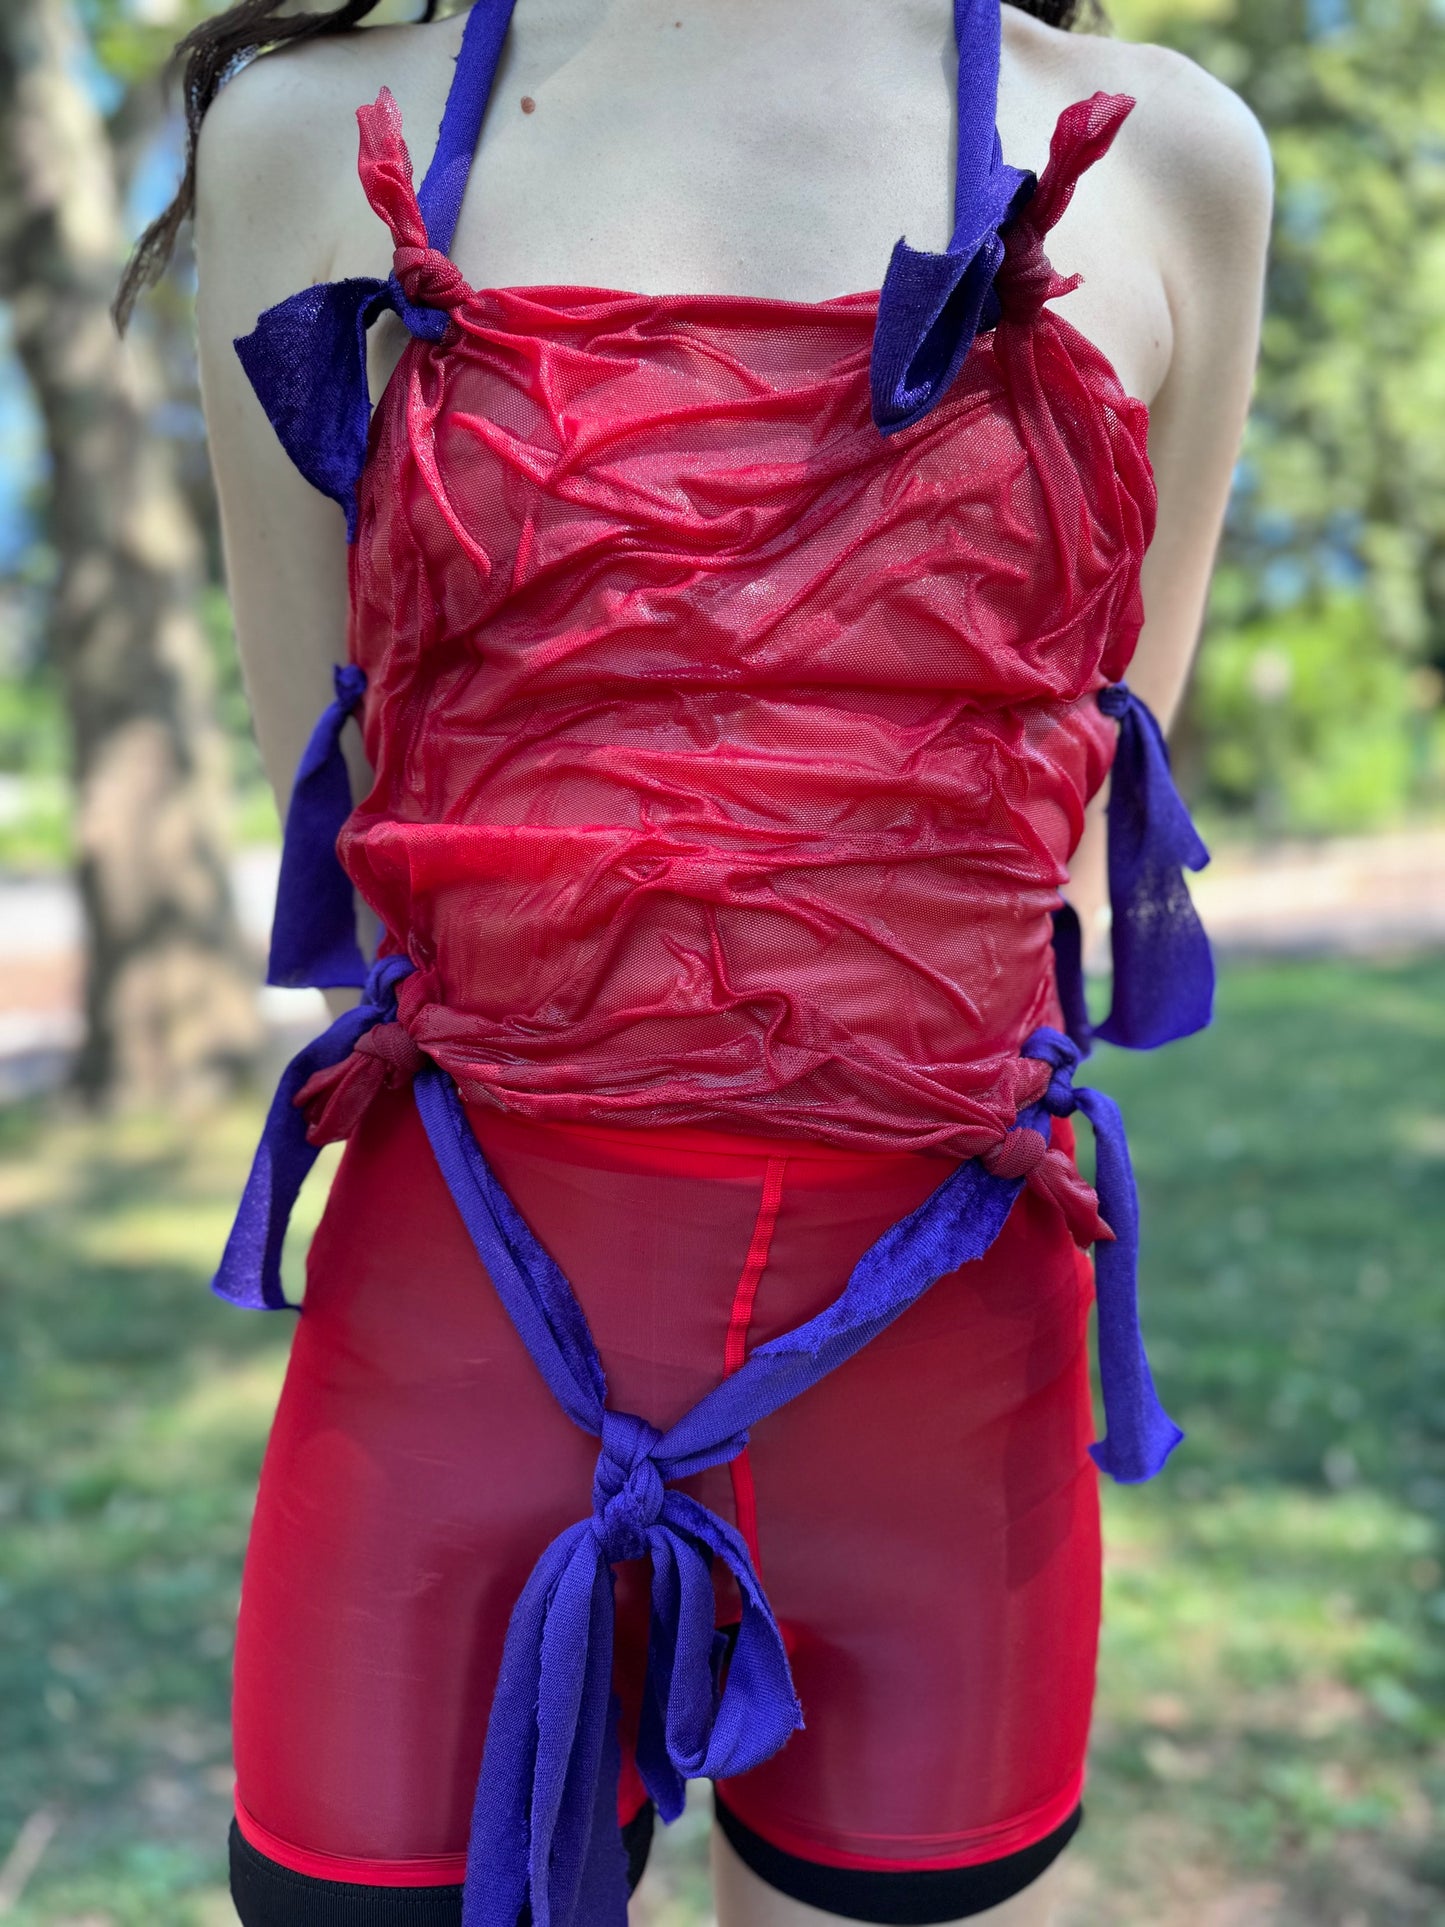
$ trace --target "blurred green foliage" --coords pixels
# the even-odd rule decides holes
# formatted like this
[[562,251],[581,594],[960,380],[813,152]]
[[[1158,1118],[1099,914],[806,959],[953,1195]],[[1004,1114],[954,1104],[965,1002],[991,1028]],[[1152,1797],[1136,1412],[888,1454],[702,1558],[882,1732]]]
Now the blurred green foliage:
[[1437,0],[1116,0],[1109,9],[1123,33],[1169,45],[1195,58],[1249,101],[1268,133],[1277,169],[1277,211],[1257,395],[1228,524],[1191,717],[1195,784],[1207,806],[1264,831],[1361,829],[1445,800],[1445,735],[1439,725],[1445,650],[1445,21]]
[[[1188,1438],[1158,1482],[1106,1490],[1107,1606],[1088,1810],[1071,1877],[1066,1927],[1197,1927],[1206,1919],[1298,1927],[1432,1927],[1445,1917],[1445,1437],[1439,1256],[1445,1235],[1445,959],[1413,964],[1292,963],[1227,969],[1217,1028],[1162,1055],[1101,1054],[1093,1075],[1124,1103],[1144,1195],[1144,1318],[1158,1379]],[[84,1126],[26,1109],[0,1113],[0,1699],[0,1853],[38,1807],[62,1823],[13,1920],[22,1927],[221,1927],[228,1786],[226,1712],[230,1634],[244,1534],[290,1321],[241,1316],[206,1293],[258,1121],[243,1107],[199,1130],[161,1121]],[[695,1811],[649,1871],[638,1927],[700,1927],[706,1916],[704,1815]],[[292,1291],[322,1188],[313,1182],[287,1262]]]

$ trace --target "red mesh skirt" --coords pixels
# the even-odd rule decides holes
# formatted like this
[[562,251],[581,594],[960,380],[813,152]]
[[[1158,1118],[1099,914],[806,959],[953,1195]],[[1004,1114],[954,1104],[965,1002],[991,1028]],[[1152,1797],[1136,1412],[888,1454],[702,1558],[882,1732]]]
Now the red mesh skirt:
[[[757,1427],[745,1456],[688,1484],[747,1537],[788,1643],[807,1726],[773,1760],[722,1788],[731,1812],[776,1847],[828,1865],[882,1869],[957,1868],[1018,1851],[1059,1827],[1080,1799],[1097,1645],[1101,1560],[1087,1355],[1090,1272],[1053,1207],[1026,1190],[989,1255],[944,1279],[850,1363]],[[589,1514],[596,1447],[556,1406],[503,1312],[435,1166],[409,1091],[378,1100],[347,1148],[310,1256],[307,1293],[265,1462],[243,1582],[234,1701],[238,1820],[255,1847],[301,1872],[377,1885],[458,1882],[491,1696],[511,1607],[536,1559],[555,1534]],[[856,1152],[695,1132],[549,1126],[472,1111],[477,1138],[513,1200],[570,1280],[594,1332],[614,1403],[665,1429],[753,1347],[823,1310],[868,1245],[938,1185],[951,1166],[936,1155]],[[626,1719],[637,1703],[645,1651],[646,1570],[620,1567],[617,1684]],[[634,1770],[624,1766],[624,1818],[644,1798]],[[720,1583],[719,1624],[736,1614]]]

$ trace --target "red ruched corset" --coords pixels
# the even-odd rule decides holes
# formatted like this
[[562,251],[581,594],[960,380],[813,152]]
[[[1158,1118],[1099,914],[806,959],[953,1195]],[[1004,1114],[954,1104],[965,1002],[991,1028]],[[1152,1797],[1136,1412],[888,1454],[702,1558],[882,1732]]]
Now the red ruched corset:
[[446,339],[410,342],[375,414],[351,565],[352,653],[369,677],[363,728],[376,782],[341,838],[344,866],[418,970],[401,988],[401,1020],[467,1098],[533,1117],[696,1125],[857,1145],[979,1154],[1013,1123],[1027,1033],[1057,1019],[1049,918],[1115,737],[1091,697],[1125,671],[1141,624],[1139,570],[1155,515],[1143,405],[1127,397],[1104,356],[1042,302],[1060,291],[1041,249],[1082,168],[1107,146],[1128,105],[1099,96],[1064,115],[1037,195],[1009,232],[998,327],[977,340],[949,395],[916,426],[884,438],[870,419],[868,367],[876,294],[807,303],[731,297],[656,297],[578,288],[475,290],[418,246],[409,169],[390,97],[364,115],[363,179],[399,239],[398,275],[410,295],[450,311]]

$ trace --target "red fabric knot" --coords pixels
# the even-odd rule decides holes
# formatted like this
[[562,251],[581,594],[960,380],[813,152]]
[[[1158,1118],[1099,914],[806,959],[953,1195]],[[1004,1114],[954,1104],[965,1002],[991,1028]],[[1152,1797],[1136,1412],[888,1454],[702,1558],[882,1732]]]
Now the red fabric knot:
[[431,247],[397,246],[393,258],[395,275],[408,300],[417,305],[440,310],[448,310],[463,300],[469,292],[468,282],[448,256]]
[[1003,319],[1014,322],[1029,323],[1040,313],[1048,301],[1071,291],[1081,284],[1081,276],[1062,277],[1056,273],[1044,249],[1043,234],[1024,214],[1005,234],[1005,254],[995,282]]
[[1040,1132],[1031,1128],[1016,1126],[1001,1140],[982,1154],[982,1162],[990,1174],[1005,1179],[1025,1178],[1037,1167],[1048,1151],[1048,1141]]
[[403,136],[400,110],[389,89],[383,87],[374,103],[357,108],[360,143],[358,170],[363,188],[374,211],[388,225],[394,241],[394,272],[408,300],[418,305],[448,310],[468,294],[468,283],[448,256],[431,247],[416,195],[411,158]]
[[397,1090],[409,1084],[425,1062],[424,1055],[401,1023],[379,1024],[363,1034],[345,1059],[314,1074],[299,1090],[293,1102],[307,1115],[307,1141],[315,1147],[349,1138],[369,1105],[383,1088]]
[[1130,96],[1099,93],[1066,108],[1059,118],[1051,140],[1049,160],[1028,203],[1003,234],[1006,252],[995,282],[1004,320],[1027,323],[1036,317],[1047,302],[1068,293],[1081,284],[1082,276],[1057,276],[1044,250],[1044,238],[1064,214],[1082,175],[1108,152],[1119,130],[1136,104]]
[[1113,1241],[1114,1234],[1099,1213],[1097,1195],[1079,1174],[1071,1158],[1051,1144],[1041,1132],[1026,1126],[1016,1126],[981,1156],[985,1168],[991,1175],[1008,1180],[1024,1178],[1030,1187],[1059,1207],[1076,1244],[1084,1249],[1098,1241]]

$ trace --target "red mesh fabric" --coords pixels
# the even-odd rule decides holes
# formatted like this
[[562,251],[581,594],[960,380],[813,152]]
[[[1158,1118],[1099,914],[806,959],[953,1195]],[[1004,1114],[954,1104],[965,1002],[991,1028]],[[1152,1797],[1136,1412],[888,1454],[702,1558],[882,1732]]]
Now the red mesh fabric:
[[[377,410],[352,558],[353,654],[369,675],[364,728],[377,782],[342,839],[347,869],[420,970],[402,991],[403,1021],[471,1101],[538,1118],[706,1126],[864,1146],[981,1152],[1014,1121],[1020,1041],[1041,1021],[1056,1021],[1048,918],[1115,736],[1088,695],[1123,673],[1140,628],[1139,566],[1153,523],[1145,414],[1086,340],[1046,309],[1038,238],[1119,119],[1090,102],[1064,117],[1031,223],[1017,224],[1001,283],[1006,320],[977,343],[950,396],[921,424],[885,440],[869,419],[868,359],[876,295],[811,304],[551,288],[453,292],[446,340],[411,342]],[[394,117],[370,110],[366,183],[418,276],[408,173]]]
[[[1099,1607],[1099,1542],[1086,1343],[1089,1275],[1055,1206],[1026,1191],[989,1256],[944,1280],[854,1360],[758,1427],[736,1482],[720,1467],[692,1487],[756,1541],[759,1568],[788,1640],[807,1725],[775,1759],[725,1788],[728,1805],[764,1838],[818,1860],[886,1866],[962,1865],[1014,1851],[1053,1830],[1077,1803],[1089,1719]],[[505,1628],[516,1595],[547,1541],[590,1511],[596,1444],[566,1420],[520,1345],[452,1207],[408,1093],[382,1092],[349,1143],[311,1254],[307,1295],[265,1464],[244,1581],[236,1661],[234,1724],[239,1798],[267,1852],[309,1871],[374,1882],[460,1879],[474,1786]],[[940,1183],[950,1166],[936,1156],[830,1153],[633,1130],[562,1131],[473,1109],[475,1129],[509,1193],[571,1279],[598,1340],[613,1403],[666,1427],[755,1345],[810,1317],[832,1299],[865,1246]],[[643,1668],[645,1567],[620,1567],[619,1693],[634,1711]],[[622,1800],[630,1812],[641,1794],[627,1775]]]

